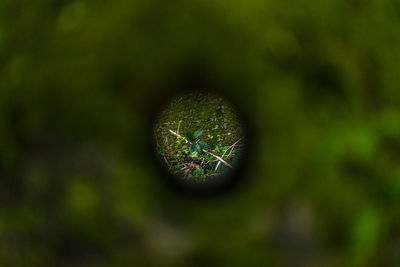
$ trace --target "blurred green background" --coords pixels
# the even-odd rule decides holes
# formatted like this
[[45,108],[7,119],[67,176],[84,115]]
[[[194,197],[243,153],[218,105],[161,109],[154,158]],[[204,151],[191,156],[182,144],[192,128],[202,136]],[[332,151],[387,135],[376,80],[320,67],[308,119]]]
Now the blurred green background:
[[[400,78],[400,4],[397,0],[255,1],[250,0],[222,1],[135,1],[121,0],[109,1],[1,0],[0,5],[0,266],[400,266]],[[154,163],[151,144],[153,115],[159,104],[174,92],[195,86],[208,87],[236,100],[253,129],[253,148],[243,179],[248,181],[219,196],[201,198],[180,193],[167,186]]]

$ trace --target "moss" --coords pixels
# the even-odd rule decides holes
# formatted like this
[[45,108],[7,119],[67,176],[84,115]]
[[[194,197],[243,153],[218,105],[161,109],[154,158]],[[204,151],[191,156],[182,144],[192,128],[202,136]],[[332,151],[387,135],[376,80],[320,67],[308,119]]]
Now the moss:
[[172,100],[162,112],[159,117],[156,124],[156,137],[161,144],[166,136],[170,142],[176,138],[167,131],[170,129],[176,131],[178,128],[179,121],[181,121],[180,130],[182,132],[187,128],[193,131],[200,129],[204,131],[203,139],[213,147],[219,144],[223,146],[230,145],[240,138],[243,135],[242,128],[238,115],[230,104],[222,97],[214,94],[206,93],[190,93],[176,97]]
[[219,148],[231,145],[243,136],[243,128],[241,124],[239,116],[230,103],[221,96],[216,94],[199,92],[192,92],[177,96],[170,101],[165,107],[160,114],[155,125],[155,137],[158,145],[157,150],[160,155],[170,161],[176,160],[176,153],[183,148],[176,147],[177,141],[176,137],[168,131],[170,130],[177,131],[179,125],[179,134],[184,135],[187,128],[193,132],[197,130],[203,130],[204,132],[200,139],[209,144],[210,150],[214,151],[218,145]]

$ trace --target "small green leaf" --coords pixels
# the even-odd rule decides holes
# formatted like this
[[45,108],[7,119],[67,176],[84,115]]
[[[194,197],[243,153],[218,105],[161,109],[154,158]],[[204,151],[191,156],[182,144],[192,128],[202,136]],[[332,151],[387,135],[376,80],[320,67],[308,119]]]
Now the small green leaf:
[[202,153],[202,149],[198,143],[195,144],[196,148],[196,149],[200,155]]
[[192,132],[188,129],[186,129],[186,136],[189,140],[189,141],[193,142],[194,139],[193,136]]
[[198,130],[194,133],[193,137],[194,135],[194,138],[198,138],[199,137],[203,134],[203,131],[202,130]]
[[192,144],[189,148],[189,152],[192,153],[194,152],[196,148],[195,149],[195,144]]
[[201,141],[198,142],[198,144],[206,148],[209,148],[209,146],[206,142],[201,140]]

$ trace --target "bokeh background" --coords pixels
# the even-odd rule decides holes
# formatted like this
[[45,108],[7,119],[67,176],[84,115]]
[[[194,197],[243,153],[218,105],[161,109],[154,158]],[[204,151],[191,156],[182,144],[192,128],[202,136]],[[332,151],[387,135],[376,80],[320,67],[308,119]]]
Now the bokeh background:
[[[400,78],[400,4],[397,0],[255,1],[250,0],[200,1],[135,1],[121,0],[109,1],[1,0],[0,5],[0,266],[400,266]],[[243,183],[221,195],[204,197],[191,196],[175,190],[165,183],[154,161],[150,142],[154,112],[163,99],[177,91],[196,86],[209,87],[236,100],[252,127],[253,153],[248,155],[249,163],[243,175]]]

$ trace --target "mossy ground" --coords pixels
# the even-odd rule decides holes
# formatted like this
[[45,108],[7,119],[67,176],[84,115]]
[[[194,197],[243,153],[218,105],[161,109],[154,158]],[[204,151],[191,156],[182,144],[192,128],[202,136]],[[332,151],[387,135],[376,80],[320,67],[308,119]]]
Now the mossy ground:
[[209,151],[219,156],[224,156],[223,159],[230,163],[234,163],[244,144],[244,139],[236,144],[231,151],[227,149],[237,141],[243,137],[243,127],[239,117],[233,106],[226,100],[222,96],[211,93],[199,92],[192,92],[179,95],[172,99],[164,108],[157,119],[154,130],[154,137],[156,141],[156,150],[161,159],[162,163],[173,173],[190,179],[193,178],[200,180],[204,180],[212,176],[217,176],[229,170],[230,169],[220,162],[216,172],[215,169],[218,161],[215,157],[201,153],[189,153],[188,148],[189,144],[183,139],[171,134],[170,130],[177,132],[184,137],[186,129],[193,131],[200,130],[204,131],[202,135],[199,139],[205,141],[209,146]]

